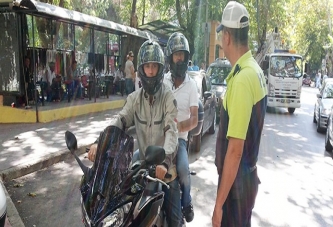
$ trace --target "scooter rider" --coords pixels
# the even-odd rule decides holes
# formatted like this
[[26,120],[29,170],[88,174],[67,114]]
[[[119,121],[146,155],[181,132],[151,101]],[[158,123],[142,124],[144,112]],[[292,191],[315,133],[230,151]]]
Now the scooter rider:
[[178,141],[179,145],[177,155],[177,172],[182,192],[181,204],[183,214],[187,222],[191,222],[194,217],[193,204],[192,206],[190,193],[191,187],[189,165],[187,149],[188,132],[197,126],[198,122],[198,95],[196,82],[192,79],[191,79],[187,73],[190,54],[188,41],[184,35],[179,32],[175,32],[170,37],[167,43],[167,56],[170,67],[170,72],[165,75],[164,81],[170,88],[173,92],[178,104],[177,126],[178,130]]
[[[138,72],[141,78],[142,84],[142,88],[128,95],[126,102],[122,110],[116,115],[111,124],[122,128],[126,128],[135,125],[139,150],[140,159],[144,160],[144,152],[149,145],[163,146],[166,153],[166,158],[163,164],[156,166],[156,177],[168,183],[170,190],[163,186],[163,190],[165,193],[163,208],[166,214],[166,219],[169,226],[175,227],[182,226],[183,222],[181,213],[180,192],[175,163],[176,163],[176,154],[178,141],[177,132],[177,125],[175,120],[177,116],[177,103],[172,92],[163,82],[164,53],[158,43],[148,40],[143,43],[138,53]],[[97,144],[92,145],[88,154],[88,158],[93,161],[95,158],[97,148]],[[172,175],[171,179],[164,179],[166,172]]]

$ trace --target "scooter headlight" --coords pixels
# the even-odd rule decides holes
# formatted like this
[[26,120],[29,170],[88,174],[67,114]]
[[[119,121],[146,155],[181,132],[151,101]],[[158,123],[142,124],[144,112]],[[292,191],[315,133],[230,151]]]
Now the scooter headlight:
[[101,223],[101,226],[106,227],[111,227],[109,226],[116,227],[121,226],[123,223],[125,215],[129,212],[130,206],[131,208],[132,203],[130,202],[119,208],[103,219]]

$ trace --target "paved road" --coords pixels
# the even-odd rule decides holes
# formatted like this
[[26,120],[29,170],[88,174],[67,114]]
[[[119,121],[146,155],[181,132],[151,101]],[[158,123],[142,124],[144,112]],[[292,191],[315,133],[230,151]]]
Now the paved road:
[[[312,122],[313,107],[317,90],[313,88],[303,88],[301,109],[297,109],[293,115],[288,114],[286,109],[273,109],[268,112],[265,122],[258,163],[258,171],[261,182],[255,208],[253,212],[252,226],[278,227],[287,226],[302,226],[320,227],[333,226],[333,195],[331,190],[333,183],[333,165],[332,154],[324,151],[324,135],[316,132],[315,126]],[[79,204],[79,193],[78,189],[81,176],[81,172],[75,161],[71,159],[54,165],[48,168],[28,175],[6,183],[7,188],[26,226],[82,226]],[[210,226],[210,222],[216,194],[217,176],[214,164],[214,146],[216,139],[216,135],[205,135],[202,142],[202,152],[200,157],[191,157],[190,169],[196,171],[197,175],[192,177],[192,194],[195,211],[195,221],[186,225],[199,227]],[[27,193],[35,193],[36,197],[30,197]],[[22,184],[22,187],[12,187],[16,184]]]

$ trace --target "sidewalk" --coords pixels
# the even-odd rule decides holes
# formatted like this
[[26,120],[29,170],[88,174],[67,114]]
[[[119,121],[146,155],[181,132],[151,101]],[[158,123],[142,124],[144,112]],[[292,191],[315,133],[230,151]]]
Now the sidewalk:
[[[21,124],[0,124],[0,183],[2,184],[1,180],[6,181],[40,170],[63,160],[67,158],[70,154],[66,147],[65,138],[65,131],[68,130],[72,132],[76,135],[78,142],[79,150],[78,154],[85,152],[85,148],[90,146],[96,139],[101,131],[109,124],[111,119],[120,109],[115,109],[66,119],[47,123]],[[5,227],[10,226],[19,227],[24,225],[12,201],[7,192],[7,213],[10,224]]]

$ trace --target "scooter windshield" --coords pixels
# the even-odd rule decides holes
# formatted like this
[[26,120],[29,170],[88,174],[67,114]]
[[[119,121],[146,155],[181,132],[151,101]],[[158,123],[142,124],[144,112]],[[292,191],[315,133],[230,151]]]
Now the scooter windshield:
[[117,127],[113,126],[109,126],[100,134],[96,156],[92,169],[89,179],[84,179],[81,183],[81,192],[87,213],[91,219],[97,221],[101,215],[106,213],[108,208],[110,208],[109,203],[114,203],[113,199],[119,191],[119,185],[129,172],[129,166],[131,162],[133,154],[134,142],[133,137],[127,135],[124,131]]

